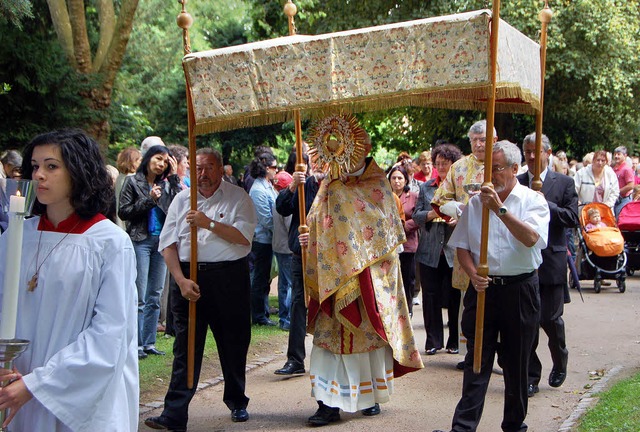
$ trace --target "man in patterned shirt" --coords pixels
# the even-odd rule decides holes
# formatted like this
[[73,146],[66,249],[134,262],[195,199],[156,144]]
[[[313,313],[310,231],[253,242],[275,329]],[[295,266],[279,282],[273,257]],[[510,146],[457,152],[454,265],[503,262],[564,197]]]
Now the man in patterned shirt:
[[[472,153],[460,159],[453,164],[444,180],[435,193],[431,203],[435,211],[447,220],[451,218],[458,219],[471,196],[464,189],[464,184],[477,183],[482,183],[484,179],[484,165],[486,138],[486,120],[480,120],[472,125],[468,132]],[[453,269],[452,286],[462,291],[463,295],[469,284],[469,278],[460,265],[455,255]],[[460,354],[466,354],[466,340],[460,332],[459,339]],[[497,134],[494,127],[493,142],[497,142]],[[458,368],[463,369],[463,362],[459,362]],[[461,320],[462,311],[458,314]],[[460,302],[461,309],[464,302]]]

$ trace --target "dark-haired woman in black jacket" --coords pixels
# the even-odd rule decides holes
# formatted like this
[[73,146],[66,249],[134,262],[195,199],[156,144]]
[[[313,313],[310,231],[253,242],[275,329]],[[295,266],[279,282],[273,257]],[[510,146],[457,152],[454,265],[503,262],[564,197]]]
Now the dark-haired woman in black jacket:
[[160,297],[165,284],[166,266],[162,255],[158,250],[159,238],[170,203],[181,189],[179,177],[175,173],[177,163],[165,146],[158,145],[150,148],[145,154],[135,175],[126,178],[120,195],[118,215],[126,224],[126,229],[133,243],[137,262],[137,275],[136,282],[138,294],[138,356],[143,359],[149,354],[163,355],[165,353],[155,348],[157,325],[160,313]]

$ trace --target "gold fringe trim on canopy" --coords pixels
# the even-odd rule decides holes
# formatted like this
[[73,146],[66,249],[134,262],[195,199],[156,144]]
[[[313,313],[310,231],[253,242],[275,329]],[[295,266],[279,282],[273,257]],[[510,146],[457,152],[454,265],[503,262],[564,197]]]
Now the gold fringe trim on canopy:
[[[411,106],[469,110],[486,108],[486,100],[489,89],[489,35],[490,11],[476,11],[460,14],[315,36],[290,36],[271,40],[187,55],[183,60],[188,89],[191,95],[196,134],[200,134],[288,121],[292,119],[294,110],[299,110],[303,118],[312,119],[338,113],[353,113]],[[501,20],[498,58],[497,111],[533,114],[539,108],[540,70],[539,45]]]
[[[315,104],[315,106],[303,106],[299,108],[302,120],[314,120],[337,114],[346,113],[354,114],[359,113],[393,109],[403,107],[417,107],[482,111],[486,109],[486,96],[490,85],[471,88],[435,91],[423,94],[405,94],[388,97],[379,97],[369,100],[335,102],[330,104]],[[247,113],[241,117],[233,116],[217,118],[215,122],[208,122],[196,124],[194,130],[196,135],[200,135],[243,128],[256,127],[272,124],[293,121],[294,117],[293,112],[289,109],[283,109],[279,111]],[[539,101],[536,96],[530,92],[525,92],[516,84],[508,86],[497,88],[496,107],[497,112],[525,114],[534,115],[539,108]]]

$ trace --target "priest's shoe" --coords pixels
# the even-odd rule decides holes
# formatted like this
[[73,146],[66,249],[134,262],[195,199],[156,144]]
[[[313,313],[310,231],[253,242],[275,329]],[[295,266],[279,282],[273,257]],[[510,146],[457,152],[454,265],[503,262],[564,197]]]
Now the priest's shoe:
[[248,420],[249,419],[249,415],[246,409],[244,408],[236,408],[231,411],[231,418],[233,422],[244,422]]
[[287,361],[281,369],[277,369],[274,373],[278,375],[285,375],[304,374],[305,372],[304,365],[294,361]]
[[339,408],[330,407],[319,401],[319,407],[315,414],[308,419],[308,424],[312,426],[324,426],[330,424],[328,423],[339,421],[340,417]]
[[186,432],[186,426],[180,426],[171,424],[171,420],[166,417],[161,415],[157,417],[150,417],[145,420],[145,425],[153,429],[160,430],[166,430],[174,432]]
[[556,388],[561,386],[564,382],[566,378],[566,372],[561,372],[556,370],[552,370],[549,376],[549,385]]
[[529,384],[528,386],[527,393],[529,398],[534,396],[535,394],[539,392],[539,388],[538,386],[533,384]]
[[377,415],[381,413],[380,405],[377,402],[374,406],[361,410],[362,414],[365,416],[373,416]]
[[150,347],[143,350],[143,352],[147,354],[148,355],[164,355],[167,354],[163,351],[161,351],[154,347]]

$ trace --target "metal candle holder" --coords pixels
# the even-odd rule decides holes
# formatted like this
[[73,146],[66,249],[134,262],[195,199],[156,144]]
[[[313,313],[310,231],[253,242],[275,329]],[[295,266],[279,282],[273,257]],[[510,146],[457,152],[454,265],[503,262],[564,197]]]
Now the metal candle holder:
[[[13,361],[17,358],[26,350],[30,342],[28,340],[18,339],[0,339],[0,368],[9,370],[13,370]],[[0,410],[0,432],[9,432],[9,428],[3,428],[2,425],[8,416],[7,409]],[[10,380],[0,382],[0,387],[4,387],[10,383]]]

